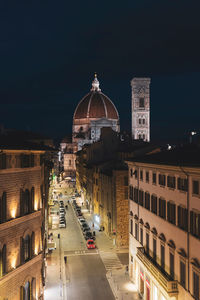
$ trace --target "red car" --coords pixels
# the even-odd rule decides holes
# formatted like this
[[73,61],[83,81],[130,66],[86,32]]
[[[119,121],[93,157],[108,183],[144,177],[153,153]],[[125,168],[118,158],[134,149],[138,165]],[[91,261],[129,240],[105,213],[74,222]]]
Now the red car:
[[90,249],[95,249],[96,248],[95,244],[93,240],[89,239],[88,241],[87,239],[87,248]]

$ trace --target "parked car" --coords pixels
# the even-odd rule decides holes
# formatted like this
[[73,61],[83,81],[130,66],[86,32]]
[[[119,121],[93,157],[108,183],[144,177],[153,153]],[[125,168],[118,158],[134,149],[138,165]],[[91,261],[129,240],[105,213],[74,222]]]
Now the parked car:
[[88,227],[84,227],[83,229],[82,227],[83,235],[85,232],[89,232],[90,230],[90,228]]
[[62,211],[66,212],[65,211],[65,208],[61,208],[63,207],[59,208],[60,213]]
[[85,219],[81,217],[79,218],[78,219],[78,220],[81,226],[82,223],[86,223]]
[[89,239],[86,244],[88,249],[95,249],[96,247],[94,241],[95,240]]
[[91,240],[95,240],[95,238],[91,232],[90,231],[86,231],[85,233],[84,231],[84,236],[86,240],[93,239]]
[[65,211],[60,211],[59,214],[61,216],[65,216]]
[[81,216],[77,216],[77,219],[84,219],[85,220],[83,215]]
[[64,204],[64,201],[60,200],[60,204]]
[[82,212],[81,211],[77,211],[76,214],[78,216],[82,216]]
[[60,222],[59,224],[59,228],[66,228],[66,223],[64,222]]
[[81,226],[82,228],[87,227],[89,227],[86,221],[85,222],[81,224]]
[[61,224],[62,222],[66,223],[66,222],[65,218],[60,218],[59,221]]

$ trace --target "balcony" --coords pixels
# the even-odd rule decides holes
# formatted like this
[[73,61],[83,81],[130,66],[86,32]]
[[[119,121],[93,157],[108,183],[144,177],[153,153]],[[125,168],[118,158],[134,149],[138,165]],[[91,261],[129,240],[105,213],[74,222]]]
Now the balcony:
[[172,279],[167,273],[163,273],[161,270],[160,266],[156,263],[155,263],[151,257],[146,254],[143,247],[138,247],[136,256],[148,270],[157,281],[166,291],[169,295],[170,296],[174,296],[178,294],[178,283],[177,281]]

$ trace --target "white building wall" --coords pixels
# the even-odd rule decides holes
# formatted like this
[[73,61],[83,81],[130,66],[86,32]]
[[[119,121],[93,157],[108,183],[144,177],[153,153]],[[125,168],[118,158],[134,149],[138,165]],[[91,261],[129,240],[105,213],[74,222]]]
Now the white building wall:
[[[193,270],[200,276],[200,269],[192,264],[192,259],[197,258],[200,262],[200,240],[190,234],[189,237],[189,287],[188,284],[188,259],[180,255],[180,249],[183,249],[188,254],[187,232],[181,229],[177,226],[178,222],[178,205],[187,207],[188,193],[177,189],[177,183],[178,177],[186,178],[186,174],[179,167],[163,166],[128,162],[129,166],[129,185],[136,187],[145,192],[149,192],[150,195],[154,194],[157,195],[157,200],[161,197],[168,201],[173,201],[176,205],[176,225],[170,223],[166,220],[162,219],[158,214],[159,210],[159,199],[157,202],[157,215],[131,200],[130,201],[130,222],[133,221],[133,234],[130,234],[129,248],[130,258],[130,275],[132,279],[136,284],[139,291],[140,287],[140,282],[139,277],[140,267],[144,270],[145,275],[150,278],[151,295],[150,299],[167,299],[177,299],[179,300],[194,299],[191,295],[193,292]],[[160,284],[148,269],[141,262],[137,255],[137,248],[146,246],[146,232],[149,232],[149,243],[150,255],[153,256],[153,238],[155,238],[157,242],[157,262],[160,266],[160,246],[162,242],[165,247],[165,270],[169,275],[170,271],[169,267],[170,251],[174,254],[174,269],[175,275],[174,280],[180,281],[180,261],[185,262],[186,268],[186,290],[178,283],[178,296],[174,298],[168,295]],[[200,195],[196,196],[192,194],[192,183],[194,179],[200,181],[200,169],[188,169],[184,170],[189,176],[189,210],[194,210],[200,213]],[[176,177],[176,188],[174,189],[167,187],[159,186],[158,179],[159,174],[170,175]],[[139,228],[143,229],[143,246],[140,244],[140,229],[139,230],[139,241],[136,240],[135,235],[135,223],[137,223]],[[130,169],[137,170],[139,176],[141,171],[143,171],[143,180],[136,179],[134,175],[131,177]],[[152,184],[152,175],[154,171],[157,175],[157,184]],[[157,290],[153,286],[157,287],[159,296],[158,298],[154,298],[153,293],[153,289]],[[172,249],[168,244],[170,240],[174,241],[176,248]],[[159,237],[162,232],[167,240],[164,243]],[[146,182],[145,177],[146,170],[149,172],[149,182]],[[154,227],[157,231],[157,236],[151,232]],[[150,231],[145,226],[146,222],[150,227]],[[167,203],[166,205],[166,219],[167,217]]]

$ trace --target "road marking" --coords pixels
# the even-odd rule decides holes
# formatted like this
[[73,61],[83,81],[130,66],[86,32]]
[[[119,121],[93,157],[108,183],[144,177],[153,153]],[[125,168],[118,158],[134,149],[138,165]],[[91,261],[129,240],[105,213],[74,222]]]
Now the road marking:
[[107,271],[109,271],[113,269],[119,269],[123,268],[123,266],[118,257],[116,254],[117,253],[103,251],[99,251],[100,256],[102,260]]

